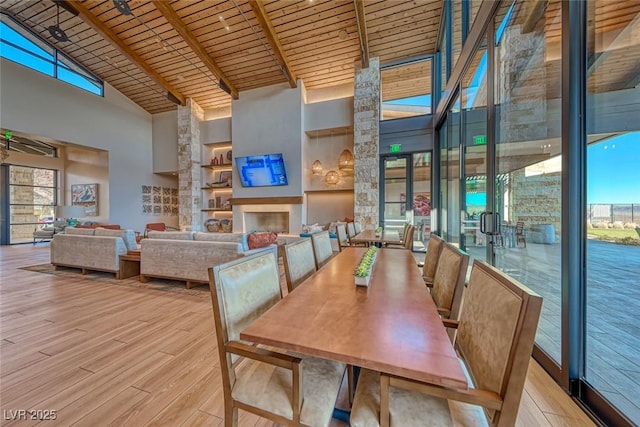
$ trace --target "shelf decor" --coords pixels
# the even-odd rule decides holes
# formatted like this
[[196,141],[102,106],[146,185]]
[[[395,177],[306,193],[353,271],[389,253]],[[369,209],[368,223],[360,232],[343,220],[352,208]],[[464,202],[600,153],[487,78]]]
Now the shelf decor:
[[358,286],[368,286],[369,284],[373,268],[377,255],[378,248],[372,245],[363,256],[360,262],[354,272],[355,280],[355,284]]

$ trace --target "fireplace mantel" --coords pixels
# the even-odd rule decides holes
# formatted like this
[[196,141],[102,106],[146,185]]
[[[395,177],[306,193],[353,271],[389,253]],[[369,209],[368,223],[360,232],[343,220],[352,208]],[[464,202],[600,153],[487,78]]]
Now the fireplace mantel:
[[285,204],[298,205],[303,203],[303,197],[299,196],[295,196],[293,197],[269,197],[247,198],[231,198],[230,201],[232,205],[252,205],[275,204]]

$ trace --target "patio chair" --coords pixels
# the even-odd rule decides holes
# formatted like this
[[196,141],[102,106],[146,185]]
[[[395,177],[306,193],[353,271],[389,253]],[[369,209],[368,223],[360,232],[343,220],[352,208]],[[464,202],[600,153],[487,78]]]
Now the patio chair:
[[517,221],[516,224],[515,229],[516,247],[518,246],[521,241],[523,243],[525,248],[526,248],[526,240],[524,230],[524,222],[522,221]]
[[350,418],[350,426],[402,426],[422,424],[427,419],[429,425],[447,426],[460,425],[478,426],[487,425],[502,427],[515,426],[543,299],[527,288],[486,263],[475,260],[464,305],[459,322],[444,320],[445,326],[457,329],[455,347],[460,357],[461,364],[466,368],[469,385],[469,389],[456,389],[378,373],[367,369],[361,370]]
[[345,364],[306,356],[288,354],[277,349],[268,349],[238,340],[241,331],[282,299],[276,256],[270,250],[208,269],[224,398],[224,426],[238,426],[238,408],[286,425],[328,426],[330,421],[345,370]]

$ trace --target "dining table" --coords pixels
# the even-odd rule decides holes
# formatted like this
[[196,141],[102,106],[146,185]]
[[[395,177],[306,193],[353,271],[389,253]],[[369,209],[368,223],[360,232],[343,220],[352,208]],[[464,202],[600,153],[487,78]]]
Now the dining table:
[[356,286],[353,273],[368,248],[346,248],[241,332],[240,339],[308,355],[337,361],[394,375],[443,386],[464,389],[469,386],[452,344],[433,301],[424,285],[419,269],[411,252],[378,248],[368,287]]
[[376,233],[376,231],[371,229],[365,229],[360,232],[350,239],[350,242],[358,244],[359,243],[373,244],[377,243],[382,244],[402,244],[398,231],[392,230],[384,230],[380,233]]

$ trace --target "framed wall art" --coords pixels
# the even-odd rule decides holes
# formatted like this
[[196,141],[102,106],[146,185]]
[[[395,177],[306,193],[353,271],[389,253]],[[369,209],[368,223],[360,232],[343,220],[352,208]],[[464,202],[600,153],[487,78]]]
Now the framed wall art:
[[98,184],[75,184],[71,186],[71,198],[73,206],[82,206],[85,210],[85,216],[98,216]]

